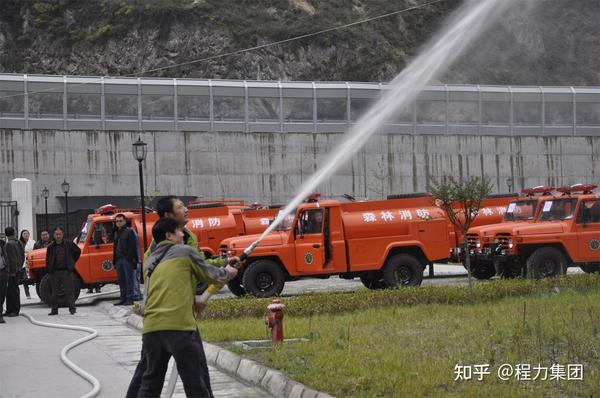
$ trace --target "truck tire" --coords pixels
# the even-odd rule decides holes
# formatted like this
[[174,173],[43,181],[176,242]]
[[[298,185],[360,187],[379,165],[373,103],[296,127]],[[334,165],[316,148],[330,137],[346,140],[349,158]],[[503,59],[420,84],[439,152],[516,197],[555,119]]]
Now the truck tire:
[[[49,305],[51,304],[52,288],[50,280],[50,277],[47,273],[42,279],[40,283],[39,292],[39,296],[42,301]],[[81,279],[77,275],[73,274],[74,300],[77,300],[80,294],[82,283]],[[68,306],[64,292],[61,286],[59,293],[58,300],[58,307],[64,307]]]
[[599,273],[600,271],[600,263],[596,264],[588,264],[580,266],[581,269],[586,273]]
[[371,272],[363,274],[359,277],[364,286],[370,289],[376,290],[377,289],[382,289],[386,287],[386,286],[383,280],[380,272]]
[[280,294],[283,289],[285,281],[285,276],[279,265],[273,261],[264,259],[252,262],[245,270],[242,277],[243,285],[247,293],[251,294],[257,297],[272,297]]
[[227,285],[229,289],[234,295],[239,297],[247,294],[246,290],[242,284],[242,279],[239,274],[238,276],[237,276],[233,279],[227,282]]
[[530,278],[538,279],[557,276],[565,273],[567,266],[567,260],[561,251],[554,247],[543,247],[534,251],[527,260],[527,266],[528,274]]
[[479,280],[485,280],[489,279],[495,275],[496,273],[493,263],[487,263],[483,264],[479,263],[475,266],[471,265],[471,270],[472,276]]
[[421,285],[423,278],[423,270],[424,268],[417,258],[409,254],[401,253],[388,258],[383,267],[382,278],[386,288],[391,288],[405,286],[417,286]]

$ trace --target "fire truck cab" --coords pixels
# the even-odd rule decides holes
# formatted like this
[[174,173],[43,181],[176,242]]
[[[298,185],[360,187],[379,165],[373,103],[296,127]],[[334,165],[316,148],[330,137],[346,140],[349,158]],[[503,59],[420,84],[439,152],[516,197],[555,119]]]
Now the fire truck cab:
[[527,198],[516,202],[512,208],[516,214],[516,209],[524,206],[528,208],[521,211],[520,215],[531,214],[522,222],[508,222],[499,225],[469,230],[468,235],[472,267],[476,272],[490,274],[491,270],[498,269],[502,276],[512,277],[517,276],[527,276],[535,278],[549,277],[566,273],[568,267],[579,266],[586,272],[600,272],[600,194],[592,192],[598,186],[592,185],[577,184],[572,186],[558,188],[554,193],[547,191],[540,196]]

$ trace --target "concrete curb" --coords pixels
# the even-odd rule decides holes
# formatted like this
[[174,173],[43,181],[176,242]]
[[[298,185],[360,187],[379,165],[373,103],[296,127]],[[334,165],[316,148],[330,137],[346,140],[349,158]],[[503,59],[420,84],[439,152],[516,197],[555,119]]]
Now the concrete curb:
[[[291,398],[333,398],[331,395],[310,389],[302,384],[295,381],[289,378],[281,372],[261,365],[254,361],[243,358],[232,352],[213,344],[203,342],[206,357],[209,364],[235,375],[241,379],[249,383],[263,388],[276,397]],[[119,307],[107,302],[102,302],[98,306],[110,316],[140,331],[143,329],[143,318],[137,314],[133,314],[130,307]]]

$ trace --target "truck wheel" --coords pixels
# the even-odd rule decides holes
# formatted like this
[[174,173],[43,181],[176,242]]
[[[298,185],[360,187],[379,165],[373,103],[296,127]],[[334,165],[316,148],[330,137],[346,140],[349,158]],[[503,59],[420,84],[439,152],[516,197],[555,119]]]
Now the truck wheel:
[[374,273],[367,273],[360,276],[360,279],[364,286],[370,289],[382,289],[386,287],[386,286],[383,280],[380,272]]
[[251,294],[257,297],[269,297],[279,295],[283,289],[285,281],[285,276],[278,264],[270,260],[257,260],[249,265],[245,270],[242,277],[243,285],[247,293]]
[[579,267],[585,272],[588,273],[599,273],[600,271],[600,264],[586,264]]
[[242,280],[239,275],[233,279],[227,282],[227,285],[230,291],[235,295],[239,297],[247,294],[246,290],[242,284]]
[[[40,283],[39,292],[40,299],[44,302],[49,305],[51,304],[52,288],[50,280],[50,277],[47,273],[42,279]],[[74,300],[77,300],[80,294],[82,283],[81,279],[77,275],[73,275]],[[58,301],[58,307],[64,307],[68,306],[62,286],[59,290]]]
[[543,247],[534,251],[527,260],[527,268],[529,276],[535,279],[539,279],[548,277],[552,277],[566,273],[567,262],[565,257],[560,250],[553,247]]
[[402,286],[417,286],[421,284],[423,279],[423,266],[413,255],[401,253],[403,254],[397,254],[391,257],[385,262],[382,275],[384,286],[390,288]]
[[472,265],[471,270],[472,276],[480,280],[485,280],[489,279],[496,274],[496,272],[493,264],[486,264],[478,263],[474,268]]

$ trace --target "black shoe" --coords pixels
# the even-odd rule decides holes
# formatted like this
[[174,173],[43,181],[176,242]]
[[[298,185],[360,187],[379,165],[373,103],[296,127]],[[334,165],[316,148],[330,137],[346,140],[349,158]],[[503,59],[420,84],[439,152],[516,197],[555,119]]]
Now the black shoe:
[[0,324],[5,323],[6,323],[6,322],[2,316],[0,316]]
[[133,305],[133,301],[128,301],[122,304],[124,306],[131,306]]
[[16,317],[20,314],[16,313],[10,313],[5,316],[9,317]]
[[48,316],[58,315],[58,311],[56,310],[52,310],[49,314],[48,312]]
[[76,312],[76,308],[70,308],[69,311],[71,315],[74,315]]
[[93,289],[87,289],[87,292],[85,293],[89,294],[93,293]]
[[119,301],[120,302],[113,304],[116,306],[120,306],[125,305],[125,302]]

